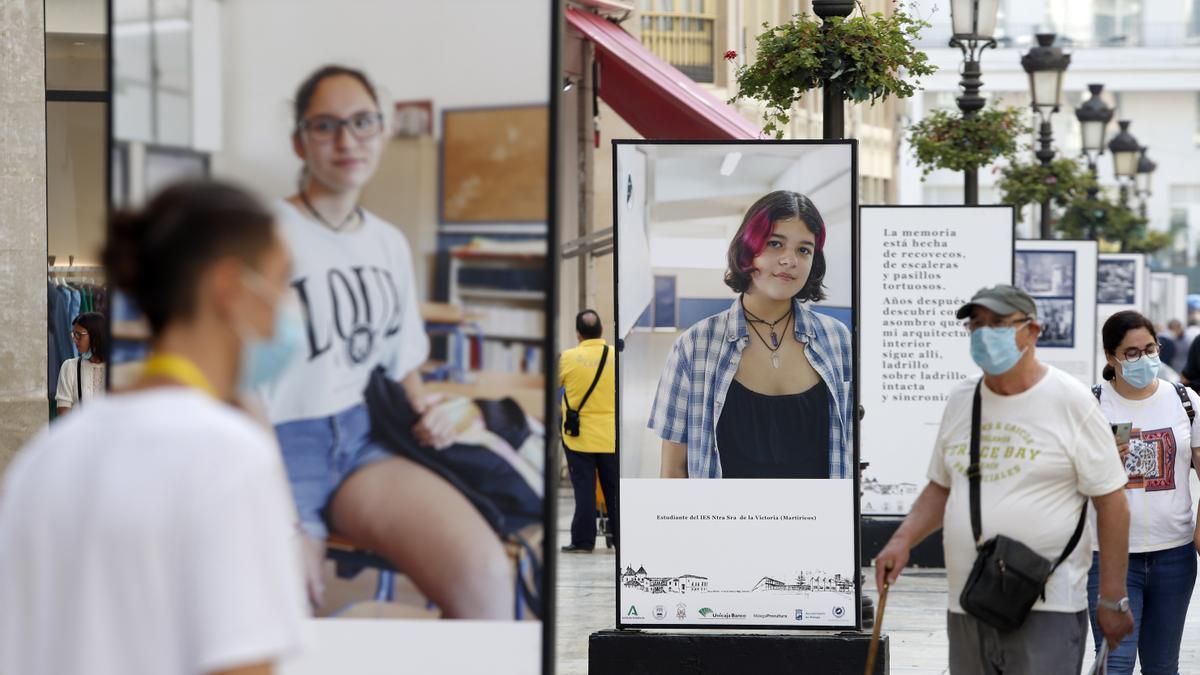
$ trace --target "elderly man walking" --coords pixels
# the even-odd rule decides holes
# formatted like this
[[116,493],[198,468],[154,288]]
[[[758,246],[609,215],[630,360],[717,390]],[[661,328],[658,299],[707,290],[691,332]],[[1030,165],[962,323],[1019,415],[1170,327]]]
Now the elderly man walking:
[[948,631],[950,672],[957,675],[1080,673],[1087,639],[1087,578],[1093,549],[1085,512],[1094,505],[1100,564],[1100,607],[1097,621],[1111,646],[1132,630],[1126,587],[1129,515],[1124,489],[1127,480],[1110,427],[1090,391],[1071,376],[1036,359],[1036,343],[1041,330],[1034,301],[1023,291],[1007,284],[982,289],[956,313],[970,335],[971,356],[984,373],[960,383],[948,399],[927,473],[929,481],[905,521],[875,560],[878,585],[894,582],[907,562],[911,548],[942,527],[949,589]]

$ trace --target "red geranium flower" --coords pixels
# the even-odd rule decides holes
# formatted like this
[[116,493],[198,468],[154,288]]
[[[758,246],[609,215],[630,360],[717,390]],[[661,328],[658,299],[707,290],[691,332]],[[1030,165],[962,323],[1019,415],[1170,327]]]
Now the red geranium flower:
[[725,60],[733,60],[737,58],[737,52],[734,50],[730,50],[725,52],[724,57]]

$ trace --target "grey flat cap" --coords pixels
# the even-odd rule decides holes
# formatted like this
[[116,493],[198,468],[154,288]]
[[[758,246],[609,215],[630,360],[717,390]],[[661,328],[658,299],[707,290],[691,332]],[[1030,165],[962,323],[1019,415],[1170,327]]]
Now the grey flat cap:
[[959,308],[956,315],[958,319],[963,319],[968,317],[975,306],[982,307],[1003,316],[1019,312],[1036,319],[1037,311],[1036,303],[1026,292],[1013,286],[1005,284],[998,284],[993,286],[983,288],[976,292],[968,303]]

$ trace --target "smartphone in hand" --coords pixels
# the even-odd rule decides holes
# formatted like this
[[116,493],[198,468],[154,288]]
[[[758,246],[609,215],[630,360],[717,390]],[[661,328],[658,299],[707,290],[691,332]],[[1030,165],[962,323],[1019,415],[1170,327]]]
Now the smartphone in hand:
[[1121,422],[1119,423],[1111,423],[1111,427],[1117,444],[1119,445],[1124,444],[1129,442],[1132,428],[1132,422]]

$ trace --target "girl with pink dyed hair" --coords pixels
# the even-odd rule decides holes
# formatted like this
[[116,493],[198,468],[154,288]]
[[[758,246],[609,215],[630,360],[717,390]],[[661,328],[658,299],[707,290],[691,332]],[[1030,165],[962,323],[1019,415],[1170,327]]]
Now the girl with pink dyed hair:
[[851,478],[853,472],[850,413],[852,397],[852,343],[849,329],[840,321],[812,310],[811,305],[824,299],[826,226],[816,206],[803,194],[781,189],[763,196],[749,207],[729,247],[725,283],[740,295],[728,309],[702,320],[682,333],[673,347],[656,394],[648,426],[663,439],[661,477],[716,478]]

